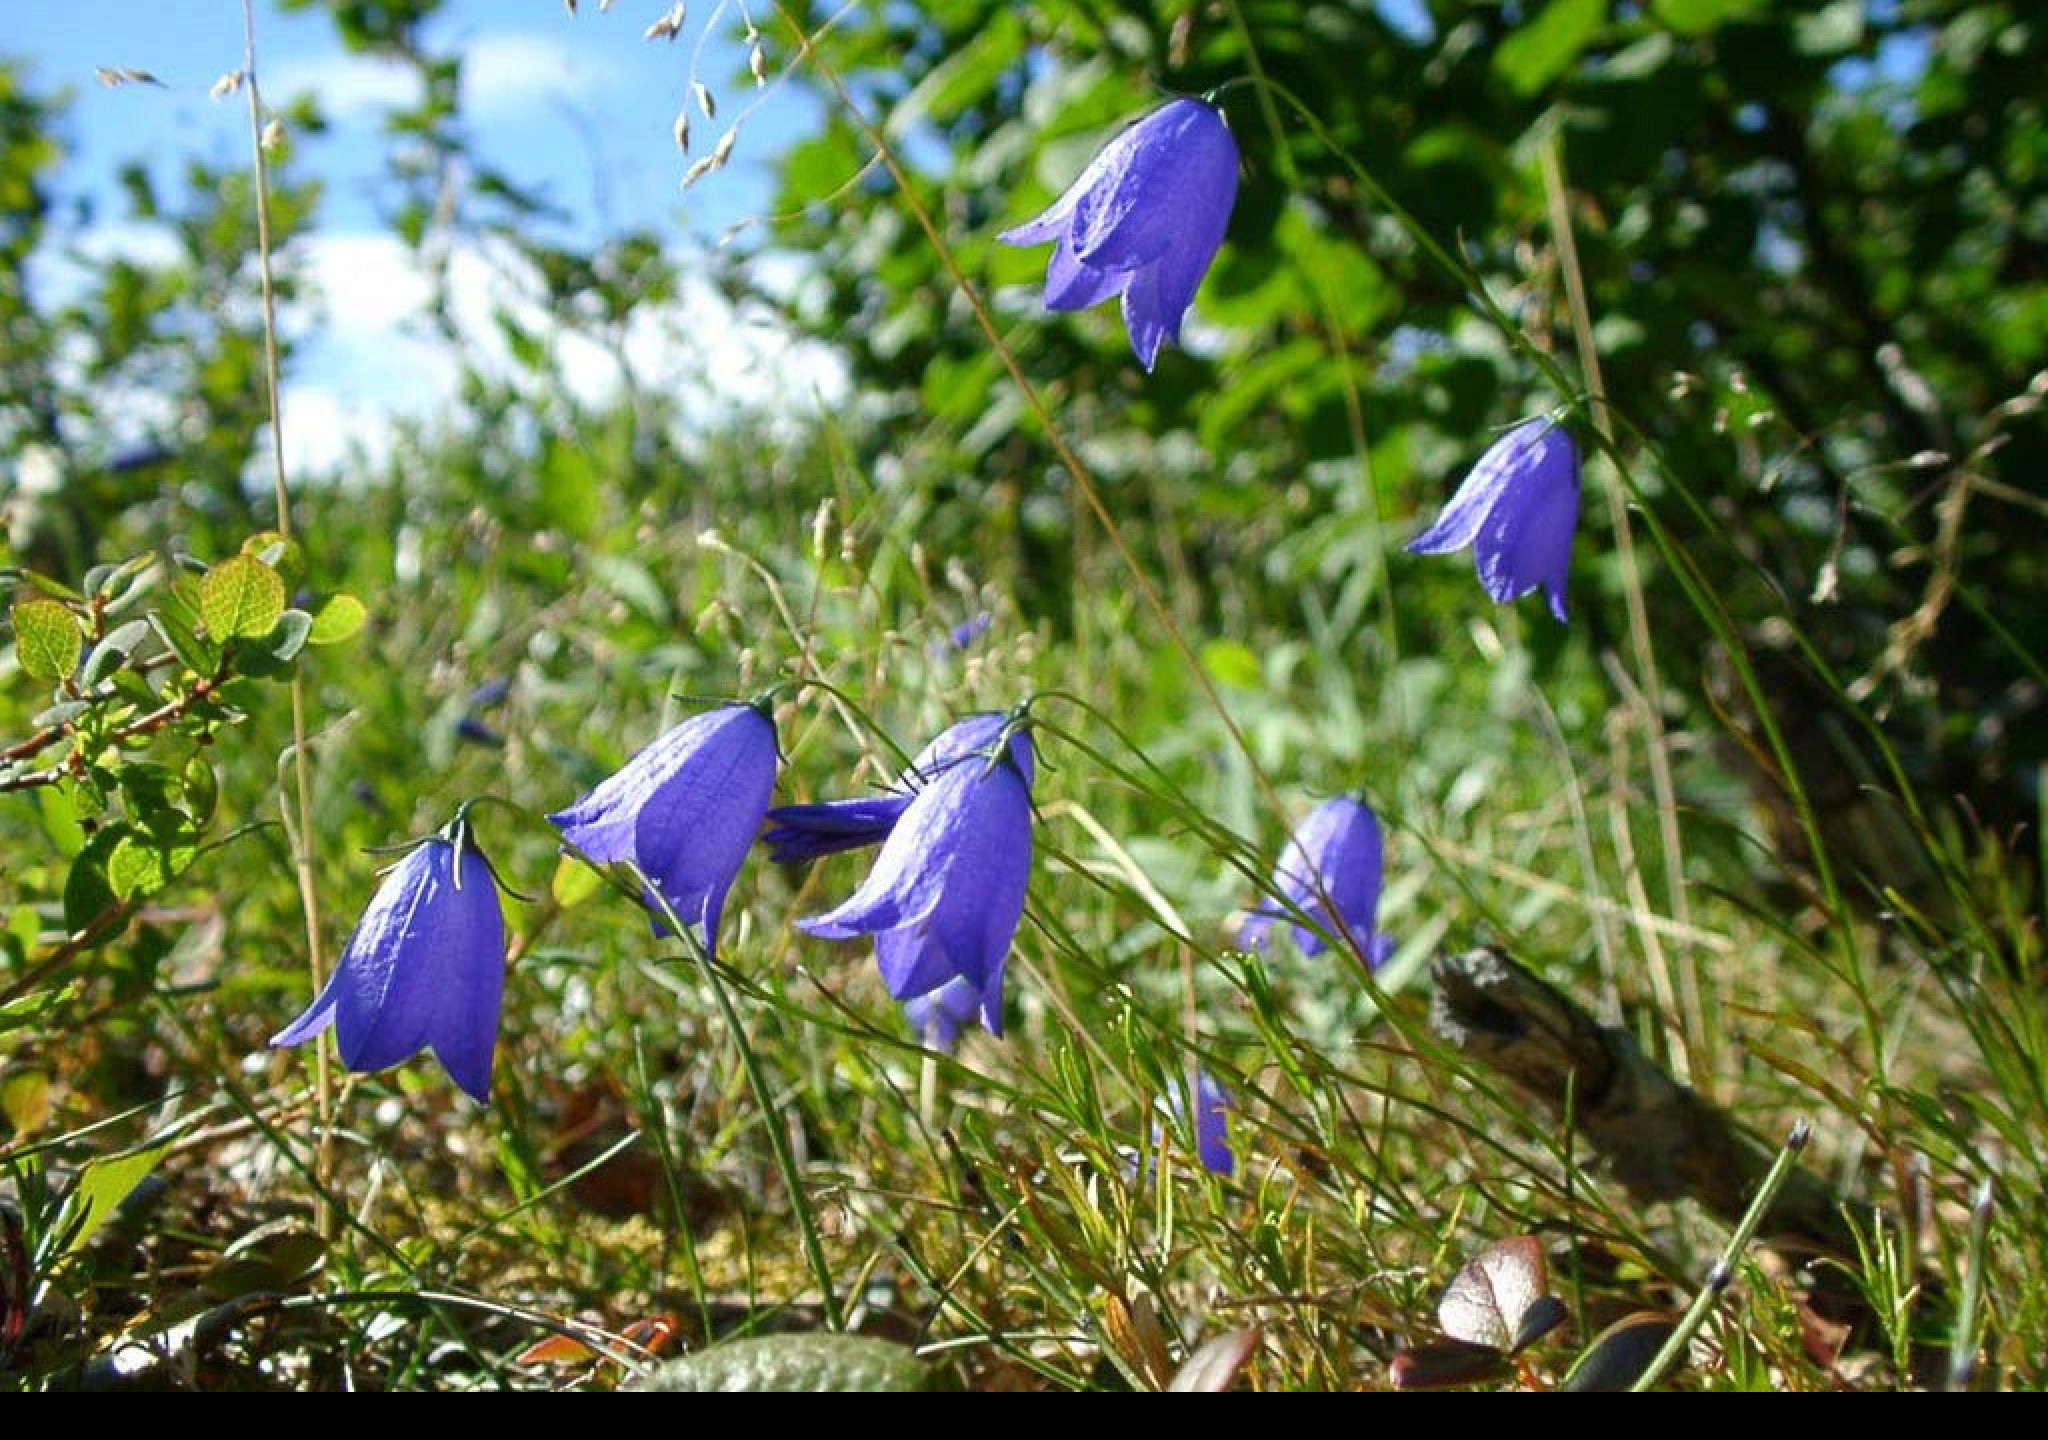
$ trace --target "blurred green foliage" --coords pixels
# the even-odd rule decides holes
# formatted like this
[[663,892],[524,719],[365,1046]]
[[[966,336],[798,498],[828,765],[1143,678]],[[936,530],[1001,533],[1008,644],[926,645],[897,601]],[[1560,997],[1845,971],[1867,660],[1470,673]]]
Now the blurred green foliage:
[[[1138,524],[1204,616],[1217,616],[1218,576],[1258,571],[1268,618],[1288,619],[1305,578],[1334,564],[1372,569],[1376,514],[1403,528],[1433,511],[1492,429],[1576,397],[1547,392],[1528,360],[1347,170],[1347,156],[1470,270],[1531,343],[1581,375],[1539,162],[1547,137],[1559,137],[1595,339],[1636,485],[1764,656],[1789,729],[1837,814],[1884,768],[1865,740],[1818,727],[1846,691],[1887,717],[1915,784],[1932,797],[1968,794],[1978,822],[1996,833],[2033,819],[2048,742],[2048,610],[2033,602],[2048,584],[2048,428],[2040,366],[2048,351],[2048,124],[2037,79],[2048,64],[2048,29],[2019,6],[1934,0],[1657,4],[1214,0],[1199,4],[941,0],[840,16],[827,52],[904,150],[968,272],[995,294],[1011,340],[1092,447],[1122,513]],[[871,433],[872,454],[959,478],[941,522],[1015,545],[1027,598],[1054,614],[1074,595],[1065,483],[917,228],[875,197],[888,182],[843,114],[784,162],[781,239],[813,257],[825,286],[806,323],[845,348],[858,378],[900,422]],[[1216,326],[1149,380],[1130,361],[1113,310],[1041,317],[1031,301],[1045,258],[993,240],[1065,187],[1103,136],[1168,93],[1218,87],[1247,159],[1230,241],[1196,308]],[[1711,640],[1679,585],[1651,582],[1655,636],[1682,693],[1729,692]],[[1574,606],[1596,647],[1621,644],[1619,587],[1603,512],[1589,491]],[[1457,622],[1422,566],[1396,559],[1399,631],[1359,641],[1408,653],[1442,645]],[[1254,73],[1301,101],[1337,150],[1261,87],[1230,85]]]

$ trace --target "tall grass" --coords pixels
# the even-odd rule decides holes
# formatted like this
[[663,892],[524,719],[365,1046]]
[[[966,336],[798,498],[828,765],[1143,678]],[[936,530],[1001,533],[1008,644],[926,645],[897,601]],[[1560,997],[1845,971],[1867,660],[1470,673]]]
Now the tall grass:
[[[380,471],[294,492],[291,513],[320,584],[369,598],[376,621],[347,658],[310,661],[288,701],[260,695],[221,747],[227,844],[108,948],[80,958],[48,1016],[1,1039],[10,1074],[42,1083],[46,1114],[16,1105],[0,1158],[32,1308],[0,1371],[19,1387],[162,1381],[230,1386],[613,1386],[650,1361],[642,1320],[667,1315],[689,1350],[745,1334],[838,1325],[907,1342],[969,1387],[1157,1388],[1201,1339],[1256,1324],[1246,1382],[1261,1389],[1381,1387],[1396,1350],[1435,1338],[1445,1282],[1490,1241],[1539,1235],[1571,1322],[1522,1358],[1527,1383],[1557,1384],[1586,1340],[1632,1310],[1682,1311],[1729,1244],[1727,1225],[1688,1203],[1642,1205],[1608,1179],[1577,1133],[1432,1034],[1425,1011],[1430,957],[1493,941],[1578,996],[1760,1137],[1813,1126],[1804,1161],[1842,1198],[1855,1254],[1747,1249],[1672,1382],[1709,1389],[2042,1384],[2048,1049],[2039,1000],[2041,839],[1979,833],[1949,796],[1914,794],[1885,723],[1781,616],[1833,722],[1866,738],[1883,764],[1863,796],[1933,876],[1917,891],[1845,848],[1767,706],[1768,673],[1708,579],[1734,541],[1657,455],[1644,416],[1596,419],[1614,505],[1581,538],[1581,559],[1641,532],[1614,582],[1629,624],[1621,657],[1529,610],[1483,606],[1467,575],[1395,560],[1358,412],[1358,488],[1252,565],[1203,574],[1194,601],[1091,478],[1086,412],[1037,378],[873,117],[861,117],[911,221],[922,227],[1108,543],[1077,550],[1070,624],[1028,614],[1019,549],[926,543],[958,476],[860,467],[859,419],[819,414],[801,432],[744,417],[678,451],[642,406],[548,416],[545,429],[457,425],[410,434]],[[791,929],[858,883],[860,858],[780,871],[757,859],[732,894],[719,961],[649,934],[646,915],[558,852],[540,816],[610,771],[693,702],[780,683],[785,799],[878,785],[952,716],[1032,701],[1042,761],[1030,906],[1012,960],[1010,1035],[935,1052],[909,1031],[862,948],[819,945]],[[369,846],[420,833],[481,792],[512,802],[478,821],[520,889],[494,1104],[469,1106],[430,1065],[331,1077],[261,1045],[306,1000],[304,965],[370,894]],[[1362,790],[1388,824],[1387,963],[1234,947],[1236,914],[1271,900],[1271,867],[1293,819],[1340,790]],[[1732,698],[1663,693],[1641,590],[1677,591],[1725,648]],[[1563,397],[1599,392],[1581,300],[1576,361],[1548,353],[1481,290],[1471,298]],[[145,1152],[156,1165],[107,1225],[75,1245],[86,1163]],[[1229,1090],[1233,1176],[1205,1172],[1180,1094],[1198,1069]],[[551,444],[588,457],[599,495],[563,515],[534,478]],[[1455,646],[1403,649],[1392,613],[1454,616]],[[1770,826],[1743,765],[1773,772],[1791,824]],[[292,837],[269,830],[280,754],[291,774]],[[1,822],[18,847],[45,843],[19,805]],[[794,48],[833,85],[830,53],[806,34]],[[1461,277],[1453,237],[1411,236]],[[1569,255],[1564,169],[1549,244]],[[992,626],[963,648],[949,634],[984,609]],[[1267,85],[1272,124],[1307,124]]]

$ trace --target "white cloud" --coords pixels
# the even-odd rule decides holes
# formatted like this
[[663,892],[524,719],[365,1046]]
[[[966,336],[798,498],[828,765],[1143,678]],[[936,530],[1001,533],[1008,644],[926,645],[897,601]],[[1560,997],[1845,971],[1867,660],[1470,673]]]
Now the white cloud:
[[539,34],[510,31],[485,33],[463,49],[463,79],[465,110],[477,119],[500,119],[560,98],[594,98],[619,79],[613,67],[586,54],[576,54],[558,40]]
[[[474,121],[500,121],[560,99],[588,100],[599,96],[621,79],[615,67],[601,59],[577,53],[547,35],[516,31],[485,32],[461,47],[463,114]],[[404,63],[366,55],[287,57],[267,66],[260,76],[267,98],[281,102],[307,93],[316,98],[329,120],[341,121],[416,103],[422,94],[417,74]]]
[[[282,397],[286,475],[296,478],[344,473],[359,464],[376,465],[389,453],[391,441],[390,412],[349,399],[323,387],[288,384]],[[267,475],[268,441],[258,457]]]
[[285,58],[263,68],[258,75],[267,100],[277,104],[304,95],[314,96],[329,121],[340,121],[379,111],[417,103],[421,92],[417,75],[403,63],[367,56],[335,55]]
[[145,221],[102,224],[80,233],[76,242],[77,251],[90,260],[124,259],[138,265],[151,267],[173,264],[183,257],[182,247],[174,231],[167,225]]
[[542,341],[551,355],[547,381],[560,383],[584,404],[603,404],[622,388],[621,354],[642,388],[674,398],[683,430],[700,430],[737,411],[794,416],[843,401],[849,387],[844,362],[830,347],[795,336],[766,309],[737,309],[709,282],[685,275],[673,302],[642,308],[610,342],[556,323],[541,302],[542,284],[528,263],[505,245],[461,245],[448,257],[446,309],[455,341],[426,326],[424,318],[434,287],[418,257],[390,235],[368,232],[314,236],[303,242],[302,263],[318,307],[289,318],[304,339],[287,386],[286,442],[294,473],[316,473],[347,461],[356,450],[373,462],[388,452],[392,420],[430,420],[452,405],[464,362],[496,378],[532,382],[515,360],[497,318],[502,315]]
[[174,264],[182,257],[180,242],[169,226],[150,222],[122,222],[96,225],[56,244],[45,243],[28,258],[28,283],[46,306],[74,303],[85,295],[99,263],[118,258],[146,268]]

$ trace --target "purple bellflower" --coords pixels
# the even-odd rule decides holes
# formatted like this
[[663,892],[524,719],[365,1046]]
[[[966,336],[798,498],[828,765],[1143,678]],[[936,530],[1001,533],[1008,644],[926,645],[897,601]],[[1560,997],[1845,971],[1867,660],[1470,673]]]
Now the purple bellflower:
[[[1376,918],[1383,873],[1383,843],[1379,824],[1371,808],[1355,798],[1343,795],[1322,803],[1301,824],[1285,846],[1271,883],[1287,903],[1324,931],[1336,932],[1330,908],[1364,949],[1369,963],[1376,968],[1392,953],[1392,939],[1376,932]],[[1239,942],[1246,949],[1265,949],[1275,922],[1287,919],[1291,911],[1270,905],[1254,910],[1241,926]],[[1304,955],[1320,955],[1328,946],[1320,933],[1298,922],[1291,927]]]
[[952,649],[965,650],[969,648],[992,628],[994,618],[992,612],[984,609],[953,628],[949,633],[949,641]]
[[419,843],[387,871],[329,979],[309,1009],[270,1040],[273,1046],[299,1046],[333,1025],[341,1061],[350,1071],[374,1071],[397,1065],[429,1047],[462,1089],[481,1103],[488,1103],[506,964],[506,942],[496,881],[460,817],[444,831]]
[[[769,828],[762,837],[776,863],[795,863],[883,842],[911,802],[917,789],[957,759],[990,751],[1010,725],[1010,716],[999,712],[982,712],[965,717],[944,731],[915,756],[899,780],[900,790],[885,795],[776,807],[768,812]],[[1013,727],[1009,741],[1010,758],[1020,771],[1027,790],[1035,783],[1035,759],[1028,730]]]
[[[1193,1121],[1198,1160],[1207,1171],[1227,1179],[1235,1173],[1236,1159],[1229,1143],[1228,1128],[1228,1113],[1234,1106],[1230,1096],[1207,1070],[1198,1070],[1196,1077]],[[1172,1098],[1176,1115],[1186,1115],[1186,1100],[1183,1087],[1175,1087]]]
[[1552,418],[1527,420],[1502,436],[1481,457],[1434,524],[1407,545],[1410,553],[1441,555],[1471,546],[1482,585],[1497,603],[1509,603],[1541,586],[1558,621],[1567,621],[1566,585],[1580,496],[1580,457],[1570,433]]
[[[1196,1160],[1209,1172],[1226,1179],[1234,1175],[1237,1161],[1229,1143],[1228,1113],[1235,1106],[1228,1092],[1204,1069],[1195,1074],[1193,1124]],[[1169,1112],[1176,1121],[1186,1121],[1189,1112],[1186,1080],[1175,1083],[1157,1105],[1158,1112]],[[1141,1165],[1136,1151],[1131,1151],[1124,1171],[1128,1180],[1149,1180],[1154,1172],[1151,1165]],[[1154,1154],[1165,1147],[1166,1131],[1163,1119],[1155,1118],[1151,1135]]]
[[1001,1035],[1003,975],[1008,953],[1023,913],[1032,853],[1030,788],[1010,746],[963,755],[943,765],[911,799],[890,831],[866,879],[848,900],[824,914],[797,922],[800,930],[823,939],[847,939],[873,934],[882,977],[892,997],[904,1001],[938,990],[954,979],[964,980],[979,996],[982,1021],[993,1034]]
[[1165,340],[1178,341],[1183,320],[1223,240],[1237,193],[1239,149],[1220,110],[1204,100],[1178,97],[1136,121],[1107,143],[1068,190],[1038,218],[1000,234],[1006,244],[1029,246],[1056,241],[1044,293],[1045,307],[1057,311],[1081,310],[1118,294],[1134,352],[1149,373]]
[[701,926],[706,950],[714,955],[724,899],[767,812],[778,762],[777,732],[766,709],[753,704],[731,704],[697,715],[658,737],[575,805],[548,817],[583,854],[600,863],[631,861],[683,921]]

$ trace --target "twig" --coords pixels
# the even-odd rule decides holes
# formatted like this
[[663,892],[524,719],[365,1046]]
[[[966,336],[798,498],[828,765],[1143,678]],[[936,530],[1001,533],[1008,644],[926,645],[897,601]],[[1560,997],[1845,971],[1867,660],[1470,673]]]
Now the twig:
[[[1643,1054],[1626,1030],[1601,1025],[1577,1003],[1497,950],[1483,948],[1433,961],[1432,1029],[1459,1052],[1501,1075],[1555,1113],[1562,1114],[1569,1094],[1575,1124],[1634,1199],[1645,1203],[1690,1198],[1731,1224],[1742,1221],[1774,1163],[1771,1152],[1695,1091],[1677,1081]],[[1854,1256],[1855,1241],[1827,1187],[1807,1171],[1795,1171],[1767,1215],[1774,1234],[1835,1255]]]
[[[269,410],[276,521],[279,534],[290,539],[292,528],[282,433],[281,366],[266,153],[264,145],[262,107],[256,60],[256,32],[253,0],[243,0],[245,40],[244,79],[248,97],[258,230],[258,258],[264,322],[266,396]],[[304,678],[296,669],[291,680],[293,801],[280,806],[291,851],[304,921],[311,986],[317,996],[326,981],[311,844],[312,804]],[[315,1041],[316,1096],[321,1138],[315,1170],[323,1181],[329,1176],[332,1156],[333,1091],[327,1037]],[[320,1217],[322,1238],[332,1238],[332,1218],[323,1207]]]

